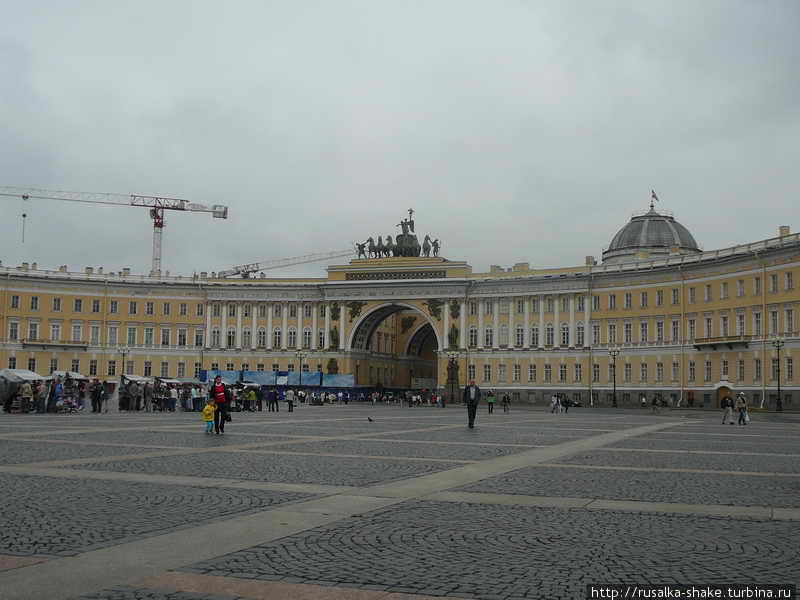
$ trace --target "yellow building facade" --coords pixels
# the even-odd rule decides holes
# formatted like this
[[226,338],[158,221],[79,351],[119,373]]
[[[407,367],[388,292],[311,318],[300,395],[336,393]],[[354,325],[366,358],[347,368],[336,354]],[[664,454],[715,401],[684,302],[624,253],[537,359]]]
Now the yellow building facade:
[[363,258],[328,267],[327,277],[303,279],[220,279],[205,272],[193,277],[155,277],[90,269],[79,272],[40,269],[36,264],[0,268],[0,366],[38,371],[70,370],[113,381],[123,373],[157,377],[193,376],[205,369],[352,373],[357,386],[396,388],[445,388],[448,360],[457,361],[460,386],[472,378],[482,387],[509,392],[517,402],[543,404],[556,392],[585,404],[611,405],[615,391],[619,405],[639,404],[642,395],[676,405],[717,406],[722,394],[744,392],[752,404],[776,407],[779,379],[783,406],[789,410],[800,405],[800,389],[795,371],[798,343],[800,237],[783,228],[777,237],[714,251],[700,251],[672,218],[652,211],[635,218],[618,233],[599,265],[589,257],[584,266],[538,270],[521,263],[509,269],[494,267],[487,273],[474,273],[466,262],[426,257]]

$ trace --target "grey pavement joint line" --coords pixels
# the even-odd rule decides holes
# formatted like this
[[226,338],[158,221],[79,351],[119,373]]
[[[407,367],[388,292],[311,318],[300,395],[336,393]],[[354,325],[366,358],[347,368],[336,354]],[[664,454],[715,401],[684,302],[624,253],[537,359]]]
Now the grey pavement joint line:
[[671,473],[692,473],[722,475],[743,476],[767,477],[800,478],[800,473],[774,472],[737,471],[704,469],[680,468],[621,466],[593,465],[574,463],[555,463],[539,463],[536,467],[547,468],[557,468],[584,469],[614,471],[662,472]]
[[50,600],[61,600],[120,584],[278,539],[358,514],[476,482],[486,478],[620,441],[632,437],[675,426],[674,421],[639,427],[531,450],[520,454],[504,456],[430,475],[368,487],[347,495],[336,494],[269,510],[131,542],[0,574],[0,600],[24,600],[46,597]]

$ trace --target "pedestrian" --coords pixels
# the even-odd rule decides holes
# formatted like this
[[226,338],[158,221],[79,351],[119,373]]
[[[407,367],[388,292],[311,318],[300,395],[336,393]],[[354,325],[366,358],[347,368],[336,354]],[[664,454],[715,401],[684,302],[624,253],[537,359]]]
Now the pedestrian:
[[217,375],[210,390],[209,396],[214,402],[217,408],[214,414],[214,424],[216,434],[224,434],[225,423],[230,419],[228,411],[230,396],[230,392],[226,386],[222,383],[221,377]]
[[722,422],[723,426],[728,420],[732,426],[734,424],[733,413],[734,403],[733,399],[728,394],[723,398],[721,402],[721,407],[724,411]]
[[503,410],[504,414],[508,414],[510,411],[510,398],[508,393],[507,392],[503,394],[502,400]]
[[288,412],[293,412],[294,408],[294,404],[295,394],[291,388],[286,391],[285,399],[287,403],[288,408]]
[[143,392],[144,408],[145,412],[152,412],[153,392],[153,387],[151,383],[147,382],[143,386]]
[[33,390],[33,399],[34,405],[36,412],[40,414],[45,412],[44,408],[43,395],[43,384],[41,381],[37,381],[34,385]]
[[20,388],[20,412],[25,413],[30,412],[33,402],[33,390],[30,382],[26,380],[23,383]]
[[560,402],[558,397],[557,394],[553,394],[551,398],[551,414],[560,412]]
[[99,380],[95,379],[93,382],[91,389],[91,399],[92,413],[97,413],[101,412],[101,400],[102,392]]
[[169,412],[175,412],[177,404],[178,398],[178,391],[176,385],[171,385],[168,390],[169,396]]
[[568,414],[568,410],[571,405],[571,401],[565,396],[561,402],[561,405],[563,409],[564,414]]
[[641,408],[646,408],[647,403],[646,396],[643,394],[641,397]]
[[658,398],[654,395],[651,405],[652,403],[652,411],[655,415],[659,413],[659,402]]
[[272,388],[268,395],[268,408],[269,412],[279,412],[278,395],[276,389]]
[[261,386],[259,386],[256,391],[256,404],[258,412],[262,412],[263,410],[264,388]]
[[738,412],[738,424],[743,426],[746,425],[749,420],[748,409],[747,401],[743,392],[740,392],[738,397],[736,401],[736,408]]
[[247,410],[250,412],[255,412],[255,410],[257,399],[257,395],[255,389],[249,388],[247,391]]
[[202,417],[205,424],[205,433],[209,434],[213,433],[214,422],[215,418],[216,407],[213,399],[209,398],[207,401],[205,406],[202,411]]
[[464,388],[463,397],[463,401],[466,403],[468,412],[468,428],[474,428],[474,424],[476,416],[477,408],[479,404],[481,391],[479,387],[475,385],[474,380],[470,380],[469,384]]
[[494,390],[490,390],[487,394],[487,406],[488,414],[493,414],[494,405],[496,399]]

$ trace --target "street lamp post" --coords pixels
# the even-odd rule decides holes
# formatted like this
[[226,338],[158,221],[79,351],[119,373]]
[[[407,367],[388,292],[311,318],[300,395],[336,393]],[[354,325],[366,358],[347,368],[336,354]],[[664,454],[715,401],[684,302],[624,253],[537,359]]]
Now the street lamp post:
[[610,347],[609,350],[609,355],[611,356],[613,363],[612,369],[613,383],[613,391],[612,406],[616,408],[618,406],[617,402],[616,385],[616,359],[620,352],[619,347]]
[[782,337],[777,337],[771,342],[777,351],[777,391],[776,412],[782,412],[783,408],[781,396],[781,365],[780,356],[781,348],[786,344]]
[[[450,402],[455,402],[459,385],[459,365],[458,360],[460,356],[459,352],[452,351],[447,353],[448,359],[447,378],[448,390],[448,394]],[[445,405],[443,402],[443,408]]]
[[298,390],[302,385],[302,377],[303,359],[305,358],[305,354],[302,350],[298,350],[296,353],[299,362],[298,369]]

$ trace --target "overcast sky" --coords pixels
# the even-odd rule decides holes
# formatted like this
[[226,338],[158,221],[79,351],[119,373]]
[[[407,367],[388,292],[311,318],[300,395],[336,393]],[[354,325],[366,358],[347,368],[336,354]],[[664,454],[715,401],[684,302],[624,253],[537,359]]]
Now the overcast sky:
[[[57,189],[167,195],[231,207],[227,222],[202,214],[169,214],[165,231],[164,269],[184,274],[256,261],[345,248],[372,235],[394,235],[407,208],[414,208],[418,234],[441,238],[443,257],[468,261],[477,270],[524,261],[543,267],[582,264],[586,255],[598,256],[634,211],[647,210],[651,188],[707,250],[774,236],[781,223],[799,230],[800,58],[800,3],[795,0],[553,1],[288,0],[284,2],[74,2],[0,1],[0,185],[27,185]],[[40,266],[80,269],[88,265],[150,271],[152,228],[146,210],[40,201],[1,198],[0,255],[4,265],[37,260]],[[323,275],[324,263],[274,273]],[[28,213],[25,244],[21,244],[21,211]]]

